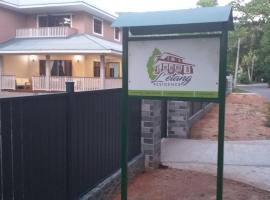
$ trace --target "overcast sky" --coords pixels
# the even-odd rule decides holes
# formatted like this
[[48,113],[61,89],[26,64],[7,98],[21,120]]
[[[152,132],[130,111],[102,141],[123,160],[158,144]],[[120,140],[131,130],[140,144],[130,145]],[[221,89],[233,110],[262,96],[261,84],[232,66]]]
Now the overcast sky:
[[[196,4],[198,0],[89,0],[87,1],[101,8],[113,13],[120,12],[150,11],[161,10],[175,10],[179,9],[192,8],[196,7]],[[218,0],[219,5],[226,5],[233,0]]]

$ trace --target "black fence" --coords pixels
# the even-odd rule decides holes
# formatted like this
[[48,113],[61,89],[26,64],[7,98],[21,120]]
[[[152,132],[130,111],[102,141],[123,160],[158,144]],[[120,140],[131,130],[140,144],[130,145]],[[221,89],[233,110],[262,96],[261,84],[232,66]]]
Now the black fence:
[[[2,200],[33,200],[58,200],[77,199],[120,168],[120,147],[121,107],[121,89],[114,90],[108,90],[63,94],[46,95],[5,99],[0,100],[1,148],[1,168],[0,172],[1,182],[0,192]],[[138,155],[141,151],[140,141],[141,111],[141,104],[140,100],[131,99],[129,103],[130,105],[129,120],[129,160]]]

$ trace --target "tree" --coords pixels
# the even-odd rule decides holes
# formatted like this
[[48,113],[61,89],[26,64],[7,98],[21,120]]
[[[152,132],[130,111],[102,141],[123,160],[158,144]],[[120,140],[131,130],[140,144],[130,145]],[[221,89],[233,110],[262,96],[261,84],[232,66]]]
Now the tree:
[[217,0],[200,0],[197,2],[197,6],[202,7],[213,7],[218,5],[218,4]]
[[251,80],[260,81],[263,77],[265,80],[267,72],[266,69],[268,65],[268,55],[270,55],[270,48],[266,45],[270,45],[270,41],[268,44],[268,39],[270,36],[270,32],[267,36],[267,26],[270,30],[270,5],[269,0],[252,0],[247,3],[243,0],[234,0],[231,4],[233,7],[236,14],[235,21],[235,30],[229,34],[229,43],[228,62],[229,68],[233,74],[233,72],[236,60],[237,50],[237,42],[238,38],[241,38],[241,46],[239,60],[239,64],[242,69],[242,73],[247,75],[247,78]]
[[254,65],[256,60],[257,60],[257,58],[256,54],[254,50],[249,50],[249,52],[243,56],[242,61],[242,68],[244,68],[247,73],[249,82],[252,82],[253,80]]
[[268,81],[270,87],[270,23],[264,27],[264,33],[260,43],[259,57],[260,65],[262,66],[264,74],[264,78]]

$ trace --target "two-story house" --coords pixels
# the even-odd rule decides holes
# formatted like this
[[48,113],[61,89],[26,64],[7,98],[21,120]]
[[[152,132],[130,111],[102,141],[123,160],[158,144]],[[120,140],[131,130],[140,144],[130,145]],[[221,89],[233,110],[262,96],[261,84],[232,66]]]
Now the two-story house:
[[121,43],[121,29],[111,27],[111,23],[115,20],[116,16],[89,4],[85,1],[56,0],[44,3],[38,0],[30,0],[26,1],[18,0],[6,0],[0,2],[0,89],[31,88],[32,90],[55,91],[65,91],[65,81],[75,81],[75,90],[79,91],[110,88],[121,87],[121,76],[122,72],[121,59],[122,48]]

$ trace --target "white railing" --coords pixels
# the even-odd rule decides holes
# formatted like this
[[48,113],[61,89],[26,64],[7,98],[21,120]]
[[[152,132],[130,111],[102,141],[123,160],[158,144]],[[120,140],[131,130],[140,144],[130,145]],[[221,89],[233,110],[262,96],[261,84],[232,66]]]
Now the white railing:
[[[32,77],[32,88],[33,90],[54,91],[65,91],[66,89],[66,82],[71,81],[75,83],[74,86],[75,91],[83,91],[100,90],[101,88],[101,79],[99,78],[83,77],[79,77],[59,76],[49,76],[47,80],[45,76],[34,76],[36,77]],[[105,89],[120,88],[121,88],[121,79],[106,79],[105,82]],[[46,83],[46,80],[50,81],[48,82],[50,83]]]
[[48,37],[67,37],[77,32],[77,30],[73,28],[67,27],[44,27],[40,28],[35,28],[17,29],[16,32],[16,38],[38,38],[43,37],[41,38]]
[[0,89],[9,90],[15,90],[16,88],[16,76],[12,75],[4,75],[0,76]]
[[122,79],[117,78],[113,78],[111,79],[105,79],[105,88],[111,88],[109,89],[114,88],[122,88]]
[[46,83],[45,76],[38,76],[36,77],[32,77],[32,89],[33,91],[38,90],[47,90],[46,87]]

